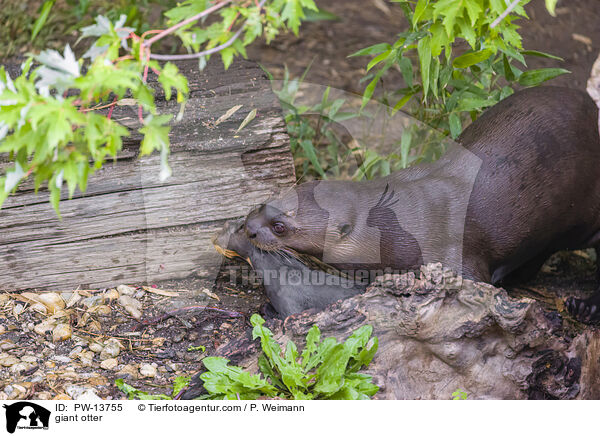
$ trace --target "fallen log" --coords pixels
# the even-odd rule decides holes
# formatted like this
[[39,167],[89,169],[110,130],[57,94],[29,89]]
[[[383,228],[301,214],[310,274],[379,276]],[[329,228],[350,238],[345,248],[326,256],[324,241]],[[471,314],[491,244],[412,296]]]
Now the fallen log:
[[[32,183],[25,183],[0,209],[0,290],[40,289],[49,290],[108,287],[120,283],[135,283],[184,278],[193,274],[203,277],[214,273],[221,261],[209,240],[227,219],[245,216],[251,207],[262,202],[276,191],[295,183],[293,163],[279,104],[263,71],[254,63],[242,61],[234,63],[226,72],[219,63],[213,63],[200,72],[196,61],[178,63],[178,67],[189,80],[190,94],[183,119],[172,125],[170,165],[174,174],[162,184],[159,180],[160,157],[155,155],[138,159],[140,135],[133,131],[118,158],[90,177],[87,193],[76,191],[72,199],[68,199],[64,188],[61,203],[62,222],[58,220],[48,201],[48,191],[34,195]],[[132,129],[138,129],[137,107],[116,106],[112,118]],[[158,113],[178,114],[179,106],[173,101],[166,101],[160,86],[154,86]],[[237,128],[253,109],[257,116],[238,133]],[[242,106],[225,120],[222,116],[238,105]],[[0,166],[1,173],[10,164],[4,156]],[[13,78],[18,72],[18,66],[7,67]]]
[[[379,349],[366,372],[374,376],[374,381],[380,388],[375,399],[450,399],[457,390],[465,392],[470,399],[600,399],[600,386],[597,382],[600,369],[600,335],[596,329],[573,323],[554,310],[549,310],[533,299],[510,297],[505,290],[483,283],[477,283],[457,277],[439,264],[431,264],[421,268],[420,274],[383,275],[361,295],[335,303],[321,312],[310,310],[289,317],[283,321],[271,320],[269,326],[280,345],[292,340],[301,347],[307,332],[313,324],[318,324],[323,337],[332,336],[343,340],[361,325],[370,324],[379,340]],[[218,355],[231,359],[232,363],[255,372],[260,346],[247,335],[221,346],[217,351]],[[181,398],[192,399],[202,391],[201,381],[195,377],[191,386]]]

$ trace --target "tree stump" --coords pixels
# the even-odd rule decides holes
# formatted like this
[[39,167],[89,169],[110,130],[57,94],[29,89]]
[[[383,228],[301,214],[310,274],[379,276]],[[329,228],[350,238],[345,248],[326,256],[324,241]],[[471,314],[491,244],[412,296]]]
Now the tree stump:
[[[222,261],[211,245],[211,238],[225,220],[245,216],[251,207],[262,202],[279,189],[292,185],[295,181],[292,157],[279,104],[263,71],[254,63],[243,61],[235,63],[225,72],[220,64],[213,63],[200,72],[196,61],[178,63],[179,68],[189,80],[190,94],[183,119],[172,124],[170,165],[174,174],[162,184],[159,180],[160,156],[154,155],[138,159],[140,135],[132,132],[119,156],[89,178],[87,193],[76,192],[70,200],[64,188],[60,208],[63,220],[58,219],[48,201],[48,192],[33,193],[33,183],[25,183],[5,203],[0,211],[0,290],[34,289],[55,290],[92,287],[97,288],[112,286],[116,283],[134,283],[183,278],[194,274],[201,277],[211,275]],[[131,129],[139,128],[136,106],[116,106],[112,117]],[[166,101],[160,87],[154,86],[158,113],[178,114],[179,107],[174,100]],[[256,116],[245,128],[236,132],[242,121],[256,108]],[[218,119],[238,104],[243,106],[227,119]],[[13,78],[19,70],[14,65],[7,68]],[[4,156],[0,166],[2,172],[10,164]]]
[[[373,325],[373,335],[379,338],[379,348],[366,372],[374,376],[374,383],[381,387],[375,399],[450,399],[457,390],[465,392],[470,399],[599,399],[600,335],[597,329],[574,322],[554,310],[549,310],[533,299],[510,297],[505,290],[486,284],[461,279],[439,264],[422,266],[420,274],[387,275],[380,277],[362,294],[333,304],[322,311],[309,310],[282,320],[271,320],[266,325],[273,331],[275,340],[284,346],[291,339],[302,349],[307,332],[313,324],[318,324],[323,338],[331,336],[343,341],[356,329],[365,324]],[[255,372],[261,345],[248,334],[219,347],[216,354],[230,359],[231,363]],[[192,399],[202,392],[202,383],[196,376],[182,398]]]

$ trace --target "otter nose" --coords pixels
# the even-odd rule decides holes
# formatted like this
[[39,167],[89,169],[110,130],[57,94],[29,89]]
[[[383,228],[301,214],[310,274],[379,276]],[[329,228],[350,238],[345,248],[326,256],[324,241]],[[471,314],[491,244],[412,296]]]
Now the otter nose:
[[261,227],[261,223],[259,218],[261,210],[264,208],[264,205],[255,209],[249,213],[246,219],[245,224],[245,229],[248,239],[254,239],[257,237],[257,233],[260,227]]

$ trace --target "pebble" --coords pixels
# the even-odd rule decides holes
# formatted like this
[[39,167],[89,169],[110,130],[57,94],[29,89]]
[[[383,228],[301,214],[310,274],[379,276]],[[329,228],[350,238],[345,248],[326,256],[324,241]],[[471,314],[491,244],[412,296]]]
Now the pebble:
[[34,331],[38,334],[43,335],[47,332],[53,330],[56,325],[56,323],[52,321],[46,320],[38,324],[34,327]]
[[63,355],[56,355],[52,357],[52,361],[53,360],[60,363],[69,363],[71,362],[71,358],[67,356]]
[[14,356],[10,355],[5,357],[0,358],[0,365],[6,367],[11,367],[16,364],[20,362],[20,360]]
[[112,310],[109,306],[105,305],[99,305],[95,307],[94,313],[103,316],[111,315],[109,314],[113,311]]
[[148,378],[153,378],[156,376],[157,372],[157,368],[152,364],[145,363],[140,365],[139,371],[142,376]]
[[7,339],[5,340],[0,342],[0,350],[5,351],[7,351],[13,349],[17,347],[18,346],[11,341]]
[[136,292],[136,288],[131,287],[126,285],[118,285],[116,289],[122,297],[122,295],[132,295]]
[[69,396],[61,393],[61,394],[56,395],[52,400],[71,400],[73,399]]
[[105,360],[109,358],[113,358],[118,356],[121,350],[121,347],[119,341],[113,338],[106,341],[104,346],[100,354],[100,359]]
[[71,338],[72,331],[70,325],[68,324],[59,324],[54,328],[52,332],[53,340],[55,342],[67,340]]
[[37,295],[37,301],[43,304],[47,308],[48,312],[53,313],[53,314],[65,308],[65,302],[58,293],[50,292],[49,293],[45,293]]
[[21,360],[28,363],[35,364],[37,363],[38,359],[36,356],[32,355],[25,355],[21,357]]
[[136,364],[127,364],[122,367],[117,373],[117,375],[129,375],[133,380],[137,380],[139,377],[139,375]]
[[100,364],[100,366],[102,369],[109,370],[113,370],[118,364],[118,360],[114,358],[104,359]]
[[115,300],[119,298],[119,292],[115,289],[108,289],[104,294],[104,298],[108,299],[109,300]]
[[69,353],[69,357],[72,358],[74,358],[78,357],[83,350],[83,347],[81,346],[77,346]]
[[104,346],[102,344],[95,342],[93,342],[89,344],[89,349],[95,353],[99,353],[103,350]]
[[17,363],[16,363],[10,367],[10,371],[13,373],[20,373],[20,372],[28,370],[34,366],[29,363],[23,362],[19,362]]
[[52,393],[46,391],[43,391],[36,393],[36,399],[41,400],[51,400],[52,398]]
[[137,320],[140,320],[142,316],[141,310],[142,308],[142,303],[139,301],[127,295],[122,295],[118,300],[119,304],[134,318]]

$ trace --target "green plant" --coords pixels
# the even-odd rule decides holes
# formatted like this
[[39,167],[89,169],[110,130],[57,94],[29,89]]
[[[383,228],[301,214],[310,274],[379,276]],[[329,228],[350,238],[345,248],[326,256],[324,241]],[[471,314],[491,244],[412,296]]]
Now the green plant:
[[[115,158],[122,145],[122,138],[130,132],[111,118],[114,105],[138,106],[139,132],[143,135],[139,155],[146,155],[156,150],[161,153],[161,180],[171,175],[167,160],[169,151],[169,136],[171,116],[157,114],[153,91],[147,82],[149,71],[154,71],[168,101],[174,88],[181,107],[181,117],[188,90],[187,81],[172,63],[159,64],[159,60],[166,61],[196,58],[202,68],[212,54],[219,53],[227,69],[236,55],[245,55],[245,47],[262,34],[269,40],[282,30],[289,29],[297,33],[305,9],[317,10],[312,0],[247,0],[241,1],[223,0],[211,6],[207,0],[187,0],[164,13],[171,27],[163,30],[149,31],[139,35],[125,23],[132,17],[121,15],[115,22],[100,14],[94,24],[81,29],[81,38],[95,38],[81,60],[77,59],[68,44],[63,53],[47,49],[37,56],[31,55],[24,64],[22,74],[13,79],[0,68],[0,153],[7,153],[14,164],[0,180],[0,205],[29,175],[33,176],[36,193],[42,185],[47,184],[51,202],[58,215],[63,181],[67,184],[70,198],[77,188],[85,192],[89,175],[102,166],[107,158]],[[185,47],[196,53],[184,55],[164,55],[153,53],[152,48],[159,41],[171,34],[178,36]],[[221,18],[206,27],[197,26],[197,22],[218,11]],[[46,22],[52,4],[46,2],[38,22]],[[34,58],[40,66],[32,68]],[[79,5],[89,4],[80,0]]]
[[254,339],[260,339],[263,353],[258,359],[259,375],[251,374],[236,366],[228,365],[229,360],[219,357],[207,357],[202,360],[207,371],[200,376],[208,393],[198,399],[255,399],[263,396],[296,399],[367,399],[378,391],[378,387],[371,383],[371,376],[357,372],[370,363],[378,347],[377,337],[371,338],[372,327],[367,325],[359,328],[344,342],[340,343],[334,338],[321,339],[319,328],[315,324],[307,333],[305,350],[300,354],[294,342],[288,342],[283,352],[274,339],[271,331],[264,326],[264,320],[256,314],[251,317]]
[[[310,105],[296,103],[301,86],[310,68],[310,64],[300,78],[290,78],[289,70],[285,67],[283,80],[273,88],[284,111],[286,125],[290,139],[290,146],[295,162],[297,178],[321,178],[326,179],[331,175],[339,177],[343,169],[343,163],[357,149],[346,146],[336,131],[331,127],[335,124],[357,117],[358,113],[340,111],[346,100],[338,98],[332,101],[329,97],[331,88],[327,87],[319,103]],[[270,80],[274,80],[270,72],[263,68]]]
[[173,384],[172,395],[158,394],[150,394],[125,383],[123,379],[118,379],[114,381],[117,388],[127,395],[128,399],[133,400],[133,399],[146,400],[171,400],[184,388],[188,385],[191,379],[190,377],[176,377]]
[[460,389],[457,389],[456,391],[452,393],[452,400],[467,400],[468,394]]
[[[385,73],[392,68],[399,69],[407,86],[394,92],[391,98],[395,98],[394,110],[399,110],[413,99],[417,99],[421,103],[414,106],[411,113],[431,127],[450,133],[454,139],[461,133],[467,114],[473,120],[486,108],[495,104],[512,93],[515,85],[534,86],[568,71],[558,68],[550,68],[525,71],[514,64],[518,63],[526,67],[525,56],[539,56],[560,59],[545,53],[523,50],[516,20],[527,17],[523,8],[530,0],[514,1],[509,8],[503,0],[420,0],[416,1],[394,0],[402,9],[409,22],[410,29],[399,34],[399,39],[391,44],[385,43],[377,44],[358,51],[350,56],[374,56],[367,66],[370,80],[364,92],[363,106],[371,99],[376,87]],[[454,51],[455,45],[460,40],[466,41],[470,48],[456,57]],[[549,0],[548,6],[551,11],[557,1]]]

